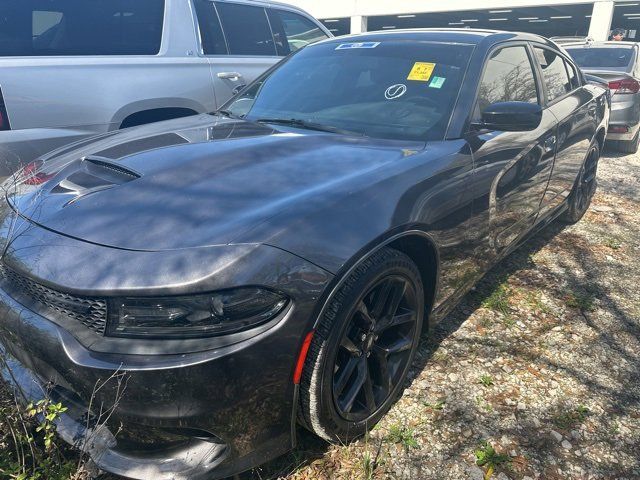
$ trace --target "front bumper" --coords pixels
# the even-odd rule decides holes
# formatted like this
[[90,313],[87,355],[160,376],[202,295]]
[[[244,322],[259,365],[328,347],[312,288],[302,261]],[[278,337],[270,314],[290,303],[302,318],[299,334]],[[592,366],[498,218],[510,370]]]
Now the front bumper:
[[[215,250],[226,251],[231,247],[212,247],[208,253],[211,269],[222,262],[237,272],[255,272],[253,283],[269,286],[275,284],[292,298],[292,306],[257,333],[243,337],[238,342],[217,343],[211,349],[202,343],[171,345],[163,353],[162,342],[119,339],[93,340],[54,320],[36,313],[0,290],[0,354],[4,358],[2,375],[28,402],[49,395],[69,408],[57,425],[59,433],[64,440],[88,452],[101,469],[130,478],[178,479],[221,478],[240,472],[281,455],[293,446],[291,415],[294,408],[294,388],[292,378],[296,357],[305,333],[310,327],[315,304],[330,279],[327,273],[288,253],[265,246],[255,248],[230,264],[226,255],[217,255]],[[2,261],[12,269],[20,268],[43,284],[72,285],[84,283],[85,291],[100,292],[105,281],[130,290],[141,266],[132,258],[142,255],[149,270],[163,264],[175,265],[175,275],[181,279],[179,252],[129,252],[86,244],[31,226],[24,235],[15,234]],[[232,275],[223,269],[203,281],[206,289],[234,286],[234,278],[243,283],[249,281],[240,274]],[[73,265],[87,265],[86,270],[68,276],[70,258],[64,253],[73,246]],[[59,269],[66,256],[67,273]],[[116,267],[114,255],[122,257]],[[96,391],[96,386],[106,382],[105,386]],[[110,262],[109,276],[104,270]]]

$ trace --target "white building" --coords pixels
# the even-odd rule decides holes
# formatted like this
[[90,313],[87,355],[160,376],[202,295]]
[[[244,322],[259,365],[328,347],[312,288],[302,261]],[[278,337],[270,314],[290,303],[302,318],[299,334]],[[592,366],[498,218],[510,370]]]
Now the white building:
[[590,36],[597,40],[606,40],[613,28],[627,29],[627,39],[640,41],[640,1],[585,0],[485,0],[481,2],[468,0],[281,0],[300,6],[324,22],[335,35],[377,30],[422,27],[466,27],[526,31],[547,36]]

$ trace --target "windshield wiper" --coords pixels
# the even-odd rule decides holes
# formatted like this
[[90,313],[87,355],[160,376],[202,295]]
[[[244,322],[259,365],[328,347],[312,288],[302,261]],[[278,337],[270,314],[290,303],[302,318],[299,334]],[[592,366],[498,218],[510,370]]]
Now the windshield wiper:
[[367,136],[363,133],[339,128],[334,126],[321,124],[300,119],[290,118],[292,119],[276,118],[264,118],[255,120],[256,123],[267,123],[291,126],[304,129],[320,131],[345,135]]

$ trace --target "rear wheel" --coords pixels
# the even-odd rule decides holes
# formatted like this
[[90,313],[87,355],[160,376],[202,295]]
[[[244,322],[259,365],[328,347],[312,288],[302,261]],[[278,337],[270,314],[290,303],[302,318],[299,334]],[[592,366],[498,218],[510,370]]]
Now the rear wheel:
[[579,176],[569,197],[568,202],[568,209],[561,215],[560,219],[562,222],[571,224],[576,223],[581,219],[588,209],[597,187],[597,169],[600,153],[598,143],[592,146],[588,156],[580,172]]
[[302,423],[319,436],[331,442],[347,442],[363,434],[378,422],[393,404],[401,391],[419,341],[424,317],[424,294],[419,270],[409,257],[395,249],[383,248],[357,267],[331,301],[318,327],[310,348],[303,375],[300,390]]
[[615,148],[621,152],[629,154],[633,154],[637,152],[640,145],[640,129],[636,134],[632,140],[628,141],[618,141]]

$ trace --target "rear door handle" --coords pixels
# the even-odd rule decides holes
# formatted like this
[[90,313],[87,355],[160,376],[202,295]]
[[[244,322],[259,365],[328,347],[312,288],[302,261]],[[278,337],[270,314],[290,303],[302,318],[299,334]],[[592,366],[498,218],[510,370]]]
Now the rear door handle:
[[219,72],[221,73],[217,73],[217,77],[221,79],[226,79],[234,81],[236,81],[242,78],[242,74],[241,74],[237,72]]

